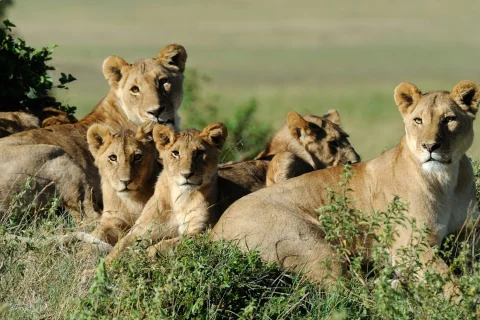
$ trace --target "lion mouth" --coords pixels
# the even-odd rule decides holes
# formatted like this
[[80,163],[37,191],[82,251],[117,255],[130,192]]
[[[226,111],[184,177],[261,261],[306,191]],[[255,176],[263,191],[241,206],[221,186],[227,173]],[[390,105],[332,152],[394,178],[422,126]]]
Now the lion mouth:
[[444,164],[450,164],[451,162],[451,160],[443,160],[435,159],[431,157],[425,161],[425,163],[432,162],[436,162]]
[[197,187],[201,186],[202,182],[198,183],[194,183],[189,181],[186,181],[184,182],[178,185],[181,185],[179,186],[193,187]]
[[174,126],[174,120],[168,119],[170,120],[165,120],[158,118],[158,123],[162,125],[169,126],[167,127],[173,128]]

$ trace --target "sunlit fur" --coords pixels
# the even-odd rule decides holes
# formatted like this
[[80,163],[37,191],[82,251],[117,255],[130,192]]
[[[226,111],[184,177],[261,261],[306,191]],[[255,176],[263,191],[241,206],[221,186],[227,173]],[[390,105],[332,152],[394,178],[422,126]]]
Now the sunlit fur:
[[219,213],[216,206],[218,189],[217,182],[217,168],[221,150],[227,136],[227,129],[223,123],[214,123],[209,125],[202,131],[192,129],[183,131],[178,134],[166,126],[158,125],[154,128],[153,137],[163,165],[163,169],[156,184],[154,194],[145,207],[135,224],[130,231],[114,248],[107,258],[107,264],[111,263],[121,251],[128,247],[138,238],[148,239],[154,242],[162,240],[155,248],[159,248],[168,243],[175,243],[183,236],[190,236],[201,232],[216,221]]

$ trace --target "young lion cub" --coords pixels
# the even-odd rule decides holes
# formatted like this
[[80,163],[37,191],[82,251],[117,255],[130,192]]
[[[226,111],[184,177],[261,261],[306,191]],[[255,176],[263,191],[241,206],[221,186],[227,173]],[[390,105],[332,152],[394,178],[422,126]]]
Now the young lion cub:
[[287,125],[283,127],[281,131],[274,135],[266,150],[257,156],[256,159],[271,159],[266,176],[266,186],[281,182],[308,172],[333,166],[349,164],[360,162],[360,158],[348,141],[348,135],[340,126],[340,115],[335,109],[331,109],[325,116],[321,117],[311,115],[301,116],[294,111],[288,112],[286,121]]
[[156,158],[156,152],[152,137],[152,132],[155,125],[154,121],[145,121],[136,132],[126,129],[117,132],[101,124],[96,124],[90,127],[87,133],[89,149],[94,158],[100,174],[104,208],[99,225],[93,232],[93,236],[114,246],[120,238],[133,226],[143,208],[154,192],[154,187],[159,168]]
[[167,238],[151,249],[175,243],[184,235],[194,235],[204,230],[218,219],[219,213],[215,204],[217,200],[217,168],[221,151],[227,135],[227,127],[221,123],[214,123],[209,125],[202,131],[192,129],[183,131],[177,134],[168,127],[161,125],[154,126],[153,137],[162,162],[164,167],[157,181],[154,194],[147,204],[129,233],[117,243],[113,250],[106,259],[107,266],[126,248],[132,245],[137,238],[150,239],[154,241]]

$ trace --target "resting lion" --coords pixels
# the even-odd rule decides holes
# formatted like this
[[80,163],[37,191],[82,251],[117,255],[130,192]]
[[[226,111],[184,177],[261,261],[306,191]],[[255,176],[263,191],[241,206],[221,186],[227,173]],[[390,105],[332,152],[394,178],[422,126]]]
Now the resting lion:
[[156,184],[154,194],[145,206],[140,216],[128,234],[119,241],[106,259],[107,266],[124,250],[133,244],[138,238],[147,239],[153,241],[162,240],[155,248],[160,248],[164,244],[173,245],[183,236],[189,236],[199,233],[215,223],[218,219],[218,212],[216,204],[218,192],[217,181],[217,168],[221,151],[227,135],[227,129],[223,123],[214,123],[209,125],[201,132],[194,129],[185,130],[177,134],[171,129],[165,126],[158,125],[154,128],[153,137],[163,165],[163,169]]
[[[423,94],[411,83],[402,83],[395,89],[394,98],[404,121],[406,134],[396,146],[373,160],[353,165],[354,173],[349,186],[353,191],[350,195],[356,208],[365,211],[384,210],[396,194],[410,205],[407,216],[415,219],[419,226],[425,224],[431,231],[429,246],[439,245],[445,236],[458,230],[467,220],[478,216],[472,167],[465,153],[473,143],[473,123],[480,98],[480,89],[474,82],[462,81],[453,88],[452,92],[438,91]],[[264,260],[279,263],[282,267],[299,271],[303,269],[312,280],[321,281],[327,278],[327,270],[319,262],[329,258],[334,264],[332,269],[334,277],[341,274],[342,266],[335,262],[336,253],[325,240],[319,229],[318,215],[315,210],[329,202],[327,187],[337,188],[343,168],[339,166],[313,172],[255,192],[235,202],[222,216],[212,231],[212,239],[236,239],[243,250],[258,249]],[[411,239],[412,229],[399,228],[392,252],[408,243]],[[448,270],[444,263],[437,262],[434,266],[442,275]],[[430,249],[420,257],[422,262],[432,261],[432,253]]]
[[43,128],[55,125],[73,123],[77,122],[76,118],[61,110],[51,107],[44,107],[39,112],[34,114],[22,111],[0,112],[0,138],[8,136],[12,134],[28,130],[35,129],[42,127]]
[[127,129],[113,130],[101,124],[95,124],[89,128],[87,133],[89,148],[95,160],[95,165],[98,167],[102,182],[103,210],[99,224],[93,232],[93,236],[114,246],[120,238],[133,226],[147,202],[153,194],[155,184],[159,171],[152,135],[155,122],[151,121],[146,121],[135,131]]
[[322,117],[307,115],[303,117],[295,112],[289,112],[286,119],[286,124],[274,135],[267,145],[265,150],[258,155],[255,160],[251,160],[220,165],[218,170],[219,180],[219,188],[222,192],[221,205],[226,209],[229,205],[243,196],[272,184],[315,170],[333,166],[340,164],[355,163],[359,162],[360,158],[348,140],[348,136],[340,126],[340,116],[336,110],[332,109]]
[[[92,112],[79,122],[22,132],[0,139],[0,171],[2,175],[0,182],[0,213],[5,213],[13,196],[19,192],[29,176],[35,178],[35,183],[31,192],[27,194],[27,201],[44,203],[50,199],[55,189],[59,195],[63,204],[78,222],[84,216],[91,218],[99,217],[96,203],[101,203],[100,179],[86,140],[87,129],[94,123],[103,123],[113,128],[127,126],[132,123],[139,124],[148,119],[178,128],[179,124],[177,112],[183,97],[183,74],[187,57],[185,49],[181,45],[171,44],[162,49],[156,58],[142,59],[132,64],[117,56],[110,56],[103,62],[103,72],[110,85],[110,92],[95,108]],[[42,193],[34,199],[35,192]]]

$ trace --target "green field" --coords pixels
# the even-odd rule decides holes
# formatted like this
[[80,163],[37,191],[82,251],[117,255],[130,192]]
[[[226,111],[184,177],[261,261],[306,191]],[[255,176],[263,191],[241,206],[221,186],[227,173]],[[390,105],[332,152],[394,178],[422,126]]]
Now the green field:
[[[280,126],[288,110],[321,114],[332,108],[337,108],[341,114],[345,129],[351,134],[351,141],[364,159],[372,158],[398,141],[403,132],[401,119],[393,102],[392,93],[396,85],[403,81],[413,82],[423,90],[450,89],[459,81],[465,79],[480,81],[480,63],[476,63],[480,52],[480,20],[475,14],[480,8],[479,1],[352,1],[209,1],[187,0],[165,1],[113,1],[17,0],[7,15],[18,26],[17,33],[33,46],[59,44],[53,63],[60,71],[73,74],[78,79],[68,92],[58,94],[61,100],[78,107],[78,116],[86,115],[109,89],[100,69],[105,56],[115,54],[131,61],[146,56],[154,56],[166,43],[177,42],[186,46],[189,55],[188,66],[210,76],[213,80],[205,86],[206,94],[219,94],[223,112],[228,115],[236,104],[254,97],[259,101],[259,119]],[[477,142],[471,149],[472,156],[480,157],[480,146]],[[476,130],[480,129],[480,122],[476,122]]]

